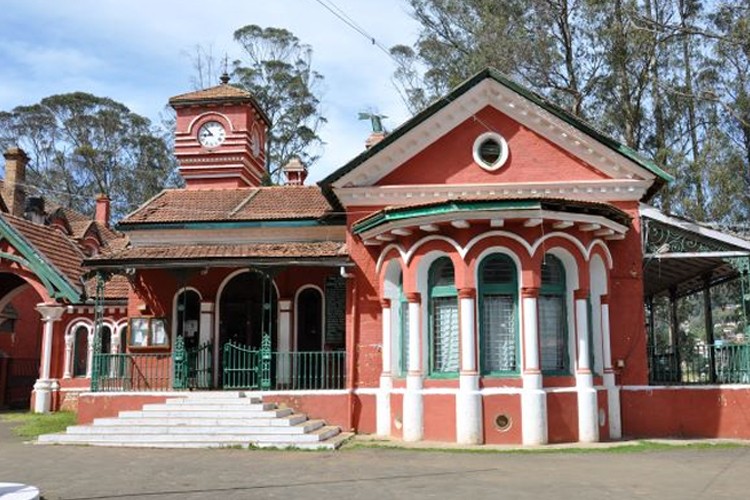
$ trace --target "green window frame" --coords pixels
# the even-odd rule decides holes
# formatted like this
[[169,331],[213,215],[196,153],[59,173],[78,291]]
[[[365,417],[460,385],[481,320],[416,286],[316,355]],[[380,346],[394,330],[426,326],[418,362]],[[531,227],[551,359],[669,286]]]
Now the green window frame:
[[399,283],[399,294],[397,308],[399,331],[399,349],[398,372],[401,377],[405,376],[408,371],[409,347],[409,304],[403,292],[403,280],[400,276]]
[[430,356],[429,373],[432,378],[451,378],[457,376],[460,368],[459,353],[459,341],[458,296],[455,284],[455,274],[452,262],[449,257],[440,257],[430,265],[428,284],[429,290],[429,320]]
[[518,278],[516,266],[512,259],[505,254],[495,253],[484,258],[480,264],[479,271],[479,328],[480,370],[483,375],[497,376],[519,375],[520,343],[518,313]]
[[547,253],[544,258],[541,268],[541,285],[538,303],[538,317],[540,350],[540,363],[543,374],[551,375],[566,375],[570,373],[568,346],[567,297],[565,268],[560,259]]

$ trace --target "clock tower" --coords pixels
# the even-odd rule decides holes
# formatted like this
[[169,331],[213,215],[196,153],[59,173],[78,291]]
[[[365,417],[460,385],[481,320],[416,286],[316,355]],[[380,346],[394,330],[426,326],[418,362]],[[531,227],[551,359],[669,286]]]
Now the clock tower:
[[266,173],[266,139],[270,121],[251,94],[228,83],[229,78],[226,74],[221,77],[221,85],[173,97],[168,101],[176,113],[175,155],[179,163],[179,171],[189,189],[256,187],[260,185]]

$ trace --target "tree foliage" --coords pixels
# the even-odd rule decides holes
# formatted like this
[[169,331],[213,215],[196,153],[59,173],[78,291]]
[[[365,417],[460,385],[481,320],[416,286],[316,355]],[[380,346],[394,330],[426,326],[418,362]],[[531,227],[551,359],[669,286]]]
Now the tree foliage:
[[319,149],[323,143],[318,134],[319,129],[326,121],[322,115],[319,92],[323,77],[312,69],[312,49],[287,30],[273,27],[263,28],[256,25],[247,25],[234,32],[234,39],[242,46],[245,57],[234,62],[233,82],[253,94],[270,119],[271,125],[268,142],[267,167],[271,182],[278,182],[281,176],[281,167],[294,157],[299,158],[310,167],[319,157]]
[[416,112],[477,71],[490,65],[666,167],[678,179],[656,199],[664,209],[702,220],[731,224],[750,222],[750,1],[707,2],[684,0],[409,0],[413,15],[423,27],[414,47],[399,45],[390,50],[399,63],[394,77],[410,110]]
[[175,182],[176,165],[164,132],[153,127],[148,119],[132,112],[124,105],[111,99],[80,92],[45,97],[37,104],[16,107],[11,112],[0,112],[0,145],[3,149],[15,144],[26,151],[30,158],[27,174],[27,192],[44,196],[62,205],[84,213],[92,213],[95,196],[100,193],[106,194],[112,199],[112,212],[115,217],[124,215],[165,187]]

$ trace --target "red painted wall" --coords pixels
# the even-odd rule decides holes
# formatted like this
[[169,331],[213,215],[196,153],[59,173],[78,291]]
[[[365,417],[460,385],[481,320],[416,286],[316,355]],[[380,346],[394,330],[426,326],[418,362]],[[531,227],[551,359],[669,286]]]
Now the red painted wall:
[[729,438],[750,439],[750,389],[744,388],[730,389],[726,388],[679,388],[632,390],[621,390],[623,436],[646,438],[672,437],[677,438]]
[[[484,442],[487,444],[520,444],[522,441],[522,423],[521,396],[516,394],[508,395],[492,395],[484,396],[482,400],[484,436]],[[497,415],[505,415],[511,418],[511,424],[509,428],[505,430],[498,429],[495,423]]]
[[80,424],[89,424],[96,418],[116,417],[120,411],[130,411],[139,410],[146,404],[157,404],[164,403],[170,396],[155,393],[147,395],[97,395],[83,394],[78,398],[77,421]]
[[577,394],[573,392],[556,393],[550,392],[547,396],[548,424],[548,437],[549,443],[555,443],[574,442],[578,441],[578,423]]

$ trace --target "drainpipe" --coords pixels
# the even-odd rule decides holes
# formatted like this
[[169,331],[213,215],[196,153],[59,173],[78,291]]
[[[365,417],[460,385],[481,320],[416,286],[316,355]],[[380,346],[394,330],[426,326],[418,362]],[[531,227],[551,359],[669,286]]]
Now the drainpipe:
[[[347,426],[350,431],[354,428],[354,372],[355,364],[356,342],[358,335],[358,323],[357,319],[358,309],[358,293],[356,281],[352,281],[351,327],[347,331],[347,336],[346,341],[347,351],[351,350],[351,355],[347,356],[347,364],[346,368],[347,372],[347,399],[348,415]],[[340,274],[344,279],[350,279],[354,277],[354,273],[347,273],[345,267],[341,265]]]

